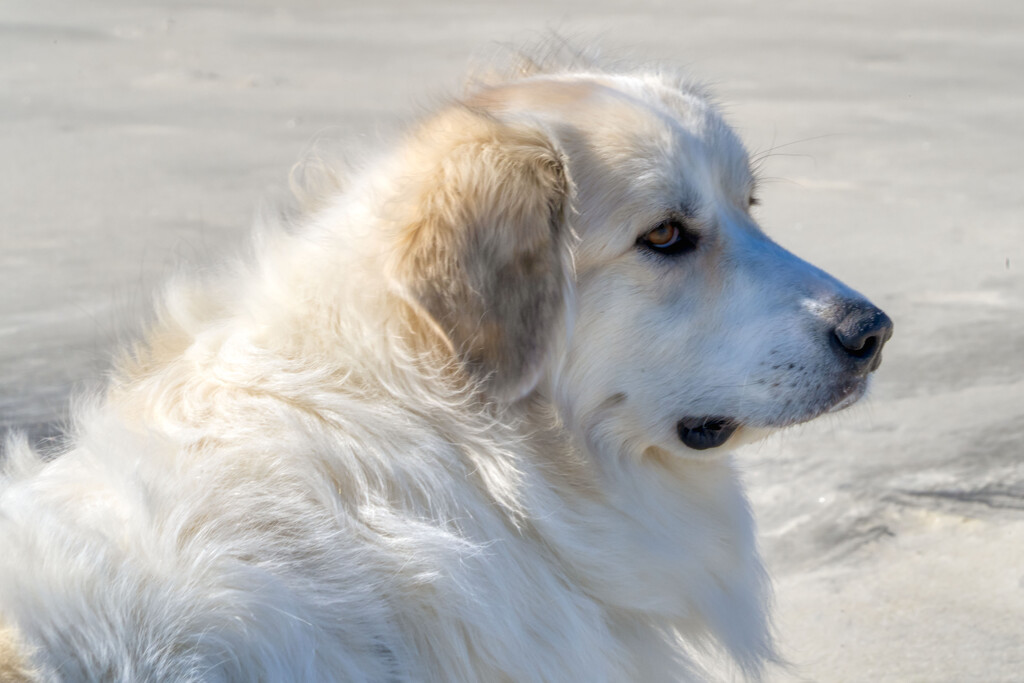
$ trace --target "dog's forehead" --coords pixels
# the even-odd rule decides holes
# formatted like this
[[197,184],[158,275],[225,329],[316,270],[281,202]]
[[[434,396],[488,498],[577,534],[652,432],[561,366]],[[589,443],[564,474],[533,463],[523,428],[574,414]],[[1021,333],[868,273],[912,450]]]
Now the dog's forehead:
[[657,74],[618,75],[577,73],[548,75],[504,84],[478,93],[471,102],[502,117],[540,121],[554,133],[568,157],[569,171],[581,194],[601,195],[606,210],[627,209],[616,197],[654,212],[698,209],[701,202],[717,196],[744,203],[755,183],[748,155],[738,137],[724,121],[709,98],[699,87],[679,79]]
[[651,167],[669,165],[672,171],[694,171],[696,166],[707,166],[718,175],[745,181],[749,173],[749,160],[745,149],[704,92],[695,85],[658,74],[638,74],[620,75],[573,73],[540,77],[507,84],[479,93],[472,101],[489,109],[540,120],[564,136],[573,138],[592,149],[599,149],[606,161],[629,161],[626,172],[632,173],[646,160]]
[[725,122],[712,102],[702,90],[684,82],[673,81],[658,75],[612,77],[605,83],[611,93],[609,109],[633,122],[633,126],[619,126],[611,119],[606,126],[594,125],[589,128],[604,139],[601,143],[610,143],[617,136],[630,143],[625,149],[619,148],[624,155],[651,161],[653,171],[658,167],[696,182],[700,179],[693,176],[704,174],[707,181],[745,184],[749,181],[750,165],[746,150],[734,132]]

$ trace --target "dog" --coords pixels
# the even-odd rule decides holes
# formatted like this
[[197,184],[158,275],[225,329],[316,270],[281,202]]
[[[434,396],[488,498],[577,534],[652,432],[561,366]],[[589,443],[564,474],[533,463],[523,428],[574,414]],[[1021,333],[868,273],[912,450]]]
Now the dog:
[[107,389],[78,418],[62,454],[43,458],[18,434],[7,438],[0,489],[0,679],[7,681],[673,681],[708,679],[707,653],[719,653],[751,681],[777,660],[769,619],[770,586],[759,558],[751,512],[730,454],[737,445],[852,404],[864,394],[893,328],[888,317],[859,294],[775,244],[755,222],[756,182],[749,155],[701,86],[666,70],[619,70],[534,63],[509,74],[476,81],[465,96],[442,105],[339,189],[316,195],[293,225],[261,234],[253,259],[224,273],[170,284],[148,333],[119,358]]

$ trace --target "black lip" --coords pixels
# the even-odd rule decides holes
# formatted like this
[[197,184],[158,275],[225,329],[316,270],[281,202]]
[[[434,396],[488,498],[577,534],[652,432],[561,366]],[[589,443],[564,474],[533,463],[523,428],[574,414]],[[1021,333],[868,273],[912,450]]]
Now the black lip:
[[681,419],[677,424],[677,430],[680,440],[688,447],[695,450],[703,450],[717,447],[724,444],[740,425],[731,418],[712,416],[703,417],[689,417]]

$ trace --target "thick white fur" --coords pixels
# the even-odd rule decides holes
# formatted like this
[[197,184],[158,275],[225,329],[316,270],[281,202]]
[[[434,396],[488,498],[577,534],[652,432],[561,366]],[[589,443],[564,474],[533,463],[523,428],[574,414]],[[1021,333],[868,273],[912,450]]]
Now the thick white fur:
[[[702,679],[694,653],[722,651],[753,679],[774,656],[768,620],[769,589],[759,561],[750,511],[727,450],[691,451],[680,442],[674,425],[686,415],[730,415],[743,423],[729,447],[835,406],[838,371],[815,335],[830,301],[848,289],[772,244],[747,212],[753,180],[743,147],[699,89],[666,74],[548,71],[481,84],[462,101],[445,108],[306,216],[294,230],[265,231],[253,264],[215,281],[174,283],[147,338],[121,361],[107,393],[79,417],[67,451],[45,463],[17,436],[7,443],[0,493],[0,674],[5,680],[402,681],[645,681]],[[702,239],[699,251],[668,262],[639,249],[636,239],[684,203]],[[515,320],[493,316],[496,291]]]

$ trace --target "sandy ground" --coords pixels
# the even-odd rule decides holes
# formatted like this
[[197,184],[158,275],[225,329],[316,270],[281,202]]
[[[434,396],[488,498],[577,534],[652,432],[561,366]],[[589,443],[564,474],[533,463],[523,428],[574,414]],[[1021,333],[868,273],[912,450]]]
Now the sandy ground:
[[531,41],[552,29],[635,56],[681,64],[712,84],[752,150],[766,153],[760,220],[778,241],[868,294],[896,320],[896,329],[871,400],[843,414],[791,431],[739,454],[761,522],[763,546],[777,585],[778,631],[793,668],[772,673],[778,681],[1024,681],[1024,193],[1024,5],[1014,2],[680,2],[547,1],[330,3],[325,1],[218,0],[193,2],[3,0],[0,17],[0,427],[24,427],[38,437],[52,433],[72,391],[99,382],[109,350],[145,309],[151,288],[181,263],[209,263],[242,244],[255,210],[285,190],[288,170],[316,138],[371,144],[456,84],[470,57],[498,43]]

